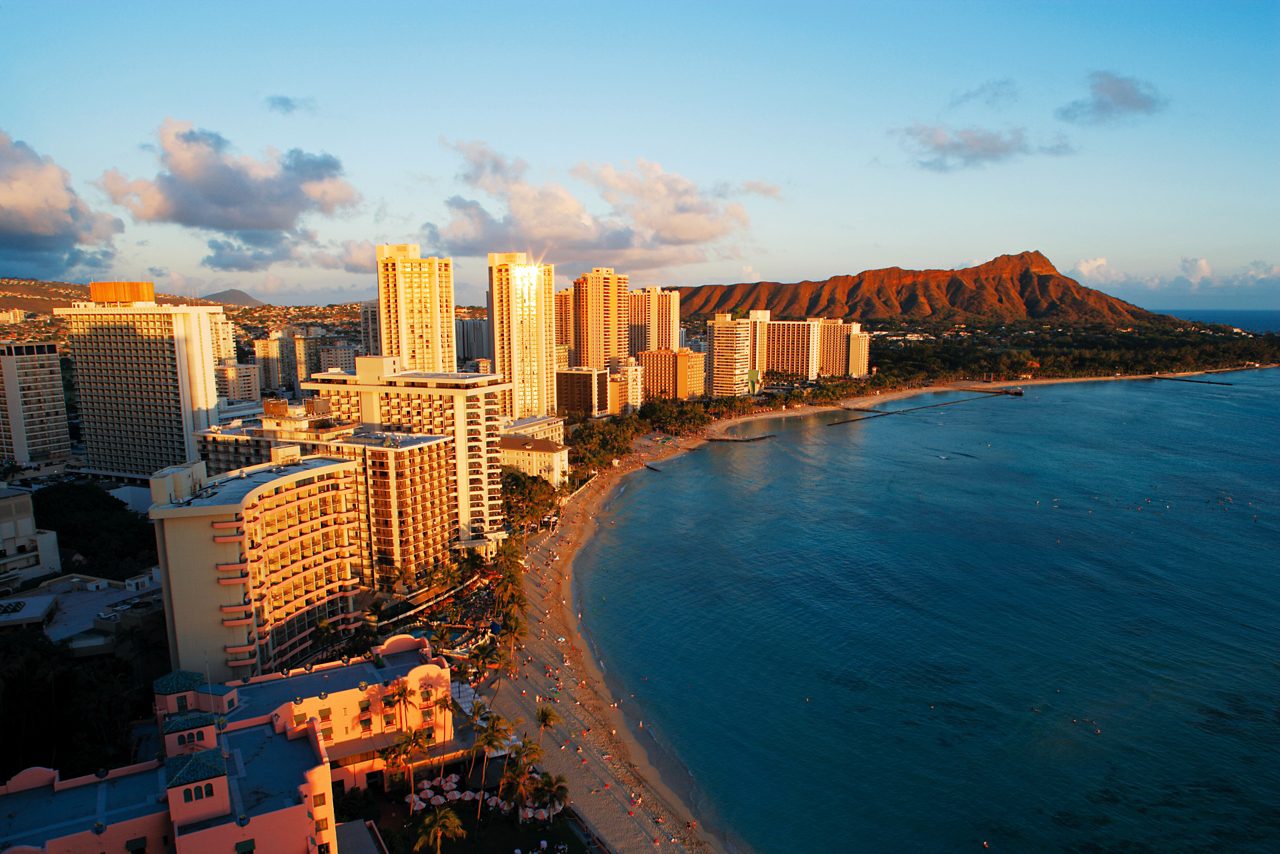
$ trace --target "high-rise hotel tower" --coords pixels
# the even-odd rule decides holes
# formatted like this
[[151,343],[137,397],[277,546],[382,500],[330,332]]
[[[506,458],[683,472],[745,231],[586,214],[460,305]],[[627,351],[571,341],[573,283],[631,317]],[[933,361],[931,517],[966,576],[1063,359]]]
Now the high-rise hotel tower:
[[616,273],[614,269],[597,267],[575,280],[573,291],[573,312],[575,352],[574,365],[582,367],[601,368],[612,367],[616,360],[625,359],[629,354],[629,328],[628,275]]
[[420,247],[414,243],[377,246],[378,300],[378,321],[380,337],[380,354],[397,358],[403,370],[448,373],[457,371],[455,336],[453,271],[451,258],[420,257]]
[[77,302],[53,312],[67,320],[68,352],[74,362],[88,468],[95,473],[148,478],[155,471],[199,458],[194,433],[217,422],[213,321],[223,316],[222,306],[156,305],[151,282],[97,282],[90,285],[90,302]]
[[489,253],[489,308],[495,371],[511,384],[511,390],[502,392],[501,412],[504,417],[514,419],[554,415],[556,411],[556,350],[554,265],[532,263],[526,253]]

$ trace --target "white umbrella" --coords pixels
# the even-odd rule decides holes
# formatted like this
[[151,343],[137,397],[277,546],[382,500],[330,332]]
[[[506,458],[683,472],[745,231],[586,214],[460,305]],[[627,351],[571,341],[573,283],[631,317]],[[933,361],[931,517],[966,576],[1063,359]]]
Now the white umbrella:
[[432,785],[438,786],[442,785],[444,781],[442,777],[438,777],[431,781]]
[[448,780],[456,783],[460,780],[460,776],[456,773],[449,775]]
[[423,791],[428,790],[430,786],[429,782],[424,780],[419,782],[418,787],[418,791]]
[[475,797],[475,793],[471,791],[466,791],[462,793],[462,799],[466,801],[472,801]]
[[404,800],[409,803],[415,798],[415,794],[410,793],[405,796]]
[[446,796],[449,801],[455,801],[460,799],[461,795],[455,790],[448,792]]
[[487,805],[491,807],[495,807],[501,803],[499,798],[496,796],[489,796],[486,801]]
[[446,801],[446,799],[440,795],[436,795],[430,799],[430,803],[435,806],[443,805]]
[[447,780],[443,787],[447,791],[451,791],[457,789],[457,784],[451,780]]

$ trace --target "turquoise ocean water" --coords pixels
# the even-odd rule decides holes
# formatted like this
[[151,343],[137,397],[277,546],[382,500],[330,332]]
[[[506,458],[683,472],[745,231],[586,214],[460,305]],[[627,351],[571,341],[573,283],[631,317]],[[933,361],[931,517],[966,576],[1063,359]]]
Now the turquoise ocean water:
[[[1280,370],[1219,375],[1232,387],[1157,381],[1084,383],[1028,388],[1025,398],[995,397],[854,424],[827,426],[845,413],[745,424],[740,435],[778,434],[763,443],[709,445],[629,478],[577,559],[575,595],[610,681],[667,773],[691,787],[695,810],[742,849],[762,851],[918,851],[991,850],[1277,850],[1280,846]],[[886,403],[898,409],[970,396],[956,393]]]

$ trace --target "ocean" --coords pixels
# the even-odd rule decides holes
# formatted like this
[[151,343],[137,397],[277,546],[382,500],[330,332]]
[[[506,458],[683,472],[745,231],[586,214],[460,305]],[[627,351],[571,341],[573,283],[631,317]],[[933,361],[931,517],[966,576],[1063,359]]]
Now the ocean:
[[[1025,398],[988,396],[951,406],[829,427],[849,412],[746,423],[739,435],[777,434],[766,442],[710,444],[626,479],[575,562],[575,597],[613,690],[664,770],[690,797],[704,823],[729,834],[734,848],[767,852],[1011,850],[1277,850],[1280,837],[1280,370],[1214,375],[1231,386],[1161,381],[1100,382],[1027,387]],[[950,392],[885,403],[894,410],[973,396]]]
[[1190,320],[1208,323],[1229,325],[1250,332],[1261,333],[1280,332],[1280,310],[1237,310],[1215,309],[1166,309],[1159,312]]

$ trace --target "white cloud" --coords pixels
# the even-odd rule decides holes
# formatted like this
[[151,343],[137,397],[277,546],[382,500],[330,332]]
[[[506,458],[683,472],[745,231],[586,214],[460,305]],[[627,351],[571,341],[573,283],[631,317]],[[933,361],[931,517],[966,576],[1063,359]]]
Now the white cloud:
[[1109,263],[1108,259],[1104,257],[1082,259],[1076,262],[1073,270],[1079,277],[1087,282],[1100,283],[1110,283],[1126,280],[1126,276]]
[[1193,282],[1200,282],[1213,276],[1213,271],[1207,259],[1199,257],[1183,257],[1180,263],[1179,268],[1183,276]]
[[[472,257],[506,249],[528,250],[559,263],[609,264],[627,271],[649,270],[704,261],[715,253],[732,252],[724,243],[746,232],[750,220],[743,205],[723,199],[727,193],[704,189],[686,177],[665,170],[660,164],[643,160],[627,166],[578,164],[571,174],[593,188],[608,207],[608,213],[596,213],[565,186],[556,182],[534,183],[526,179],[527,165],[523,160],[506,158],[479,141],[450,144],[465,161],[459,180],[495,200],[494,206],[458,195],[445,200],[448,218],[443,224],[429,223],[423,226],[423,241],[451,254]],[[732,193],[777,196],[777,188],[759,181],[747,181]]]
[[41,156],[27,144],[0,131],[0,260],[5,266],[4,274],[49,277],[63,275],[74,268],[100,268],[109,264],[114,254],[113,237],[124,229],[118,218],[92,210],[71,186],[69,173],[48,157]]
[[282,261],[307,262],[303,247],[314,242],[314,235],[302,228],[302,219],[314,215],[331,216],[354,207],[361,198],[353,186],[342,178],[342,165],[336,157],[293,149],[283,153],[268,150],[262,158],[233,155],[230,142],[214,131],[194,129],[190,123],[167,119],[159,130],[161,170],[153,179],[128,179],[117,170],[106,171],[99,182],[115,203],[128,209],[136,221],[173,223],[216,234],[208,242],[211,253],[202,263],[219,270],[260,270]]

